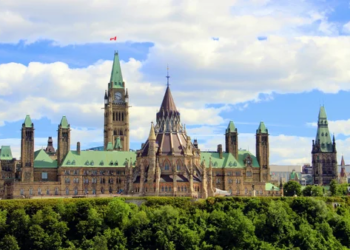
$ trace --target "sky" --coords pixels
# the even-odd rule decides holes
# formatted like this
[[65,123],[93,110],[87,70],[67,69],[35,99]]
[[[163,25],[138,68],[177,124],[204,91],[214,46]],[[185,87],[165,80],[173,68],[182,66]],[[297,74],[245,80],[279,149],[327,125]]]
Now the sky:
[[[26,115],[30,115],[35,127],[35,149],[46,148],[48,136],[52,136],[57,146],[57,127],[62,116],[66,116],[71,126],[71,148],[75,149],[76,142],[80,141],[83,149],[103,145],[103,98],[110,76],[114,51],[119,51],[123,77],[129,91],[130,101],[130,148],[137,150],[147,138],[151,122],[155,121],[166,87],[166,69],[169,64],[170,86],[175,102],[190,136],[197,139],[201,150],[216,150],[217,144],[224,144],[224,130],[232,119],[239,132],[239,147],[255,153],[255,131],[263,120],[270,134],[270,164],[288,164],[299,165],[310,162],[312,141],[316,135],[316,124],[320,106],[324,105],[328,116],[330,131],[336,138],[339,162],[342,155],[350,161],[350,116],[348,109],[350,84],[350,0],[345,0],[229,0],[212,1],[208,0],[101,0],[97,1],[69,0],[24,0],[0,1],[0,145],[10,145],[14,156],[20,158],[20,129]],[[117,41],[109,40],[117,35]]]

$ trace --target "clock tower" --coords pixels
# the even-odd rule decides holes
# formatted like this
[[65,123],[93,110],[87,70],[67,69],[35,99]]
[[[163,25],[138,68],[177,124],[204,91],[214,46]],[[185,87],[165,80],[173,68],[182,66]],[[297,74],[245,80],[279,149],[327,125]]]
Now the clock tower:
[[115,52],[110,81],[108,84],[108,90],[106,90],[104,98],[104,149],[107,150],[108,144],[113,146],[113,149],[116,150],[129,151],[129,105],[128,100],[129,98],[127,89],[125,87],[125,83],[123,80],[120,64],[118,52]]

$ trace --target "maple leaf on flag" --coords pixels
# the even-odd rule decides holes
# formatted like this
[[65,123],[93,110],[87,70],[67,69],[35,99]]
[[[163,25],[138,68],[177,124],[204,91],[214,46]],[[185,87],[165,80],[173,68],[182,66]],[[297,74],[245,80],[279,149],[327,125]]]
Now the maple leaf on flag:
[[118,40],[117,39],[116,35],[115,37],[110,38],[110,41],[114,40]]

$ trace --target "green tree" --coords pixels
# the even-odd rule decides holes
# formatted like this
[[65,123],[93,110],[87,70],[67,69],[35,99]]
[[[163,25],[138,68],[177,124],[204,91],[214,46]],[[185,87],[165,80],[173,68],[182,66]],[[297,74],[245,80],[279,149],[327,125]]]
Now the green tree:
[[302,195],[301,194],[301,186],[299,182],[292,180],[291,180],[286,183],[285,183],[283,187],[284,191],[284,195],[287,196],[294,196],[296,194],[298,196]]
[[0,242],[0,249],[3,250],[18,250],[21,248],[18,245],[17,241],[15,237],[11,235],[7,235],[3,237],[3,238]]
[[339,185],[337,180],[333,179],[332,181],[331,179],[330,186],[330,191],[332,196],[336,196],[339,195]]
[[305,187],[302,192],[303,196],[323,196],[323,187],[319,186],[309,185]]

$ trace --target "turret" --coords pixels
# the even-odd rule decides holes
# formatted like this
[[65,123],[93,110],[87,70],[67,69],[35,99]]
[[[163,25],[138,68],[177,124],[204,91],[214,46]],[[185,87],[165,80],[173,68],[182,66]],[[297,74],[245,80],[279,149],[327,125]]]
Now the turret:
[[70,126],[68,123],[66,116],[63,116],[60,123],[58,127],[58,138],[57,157],[57,161],[58,167],[61,166],[62,163],[64,158],[70,150]]
[[260,181],[269,181],[269,137],[268,130],[263,122],[260,122],[259,126],[256,132],[256,157],[260,167]]
[[34,166],[34,124],[33,124],[29,115],[27,115],[23,124],[22,123],[21,144],[21,163],[22,167],[21,172],[22,172],[22,176],[21,180],[25,182],[30,182],[34,181],[34,176],[33,172]]
[[230,121],[226,130],[225,136],[226,148],[226,153],[231,153],[237,160],[238,158],[238,134],[237,129],[234,124],[233,121]]
[[148,184],[148,192],[153,192],[155,191],[153,186],[155,178],[156,164],[156,136],[155,134],[153,122],[151,123],[151,127],[148,139],[149,147],[148,151],[149,165],[148,176],[147,180]]

